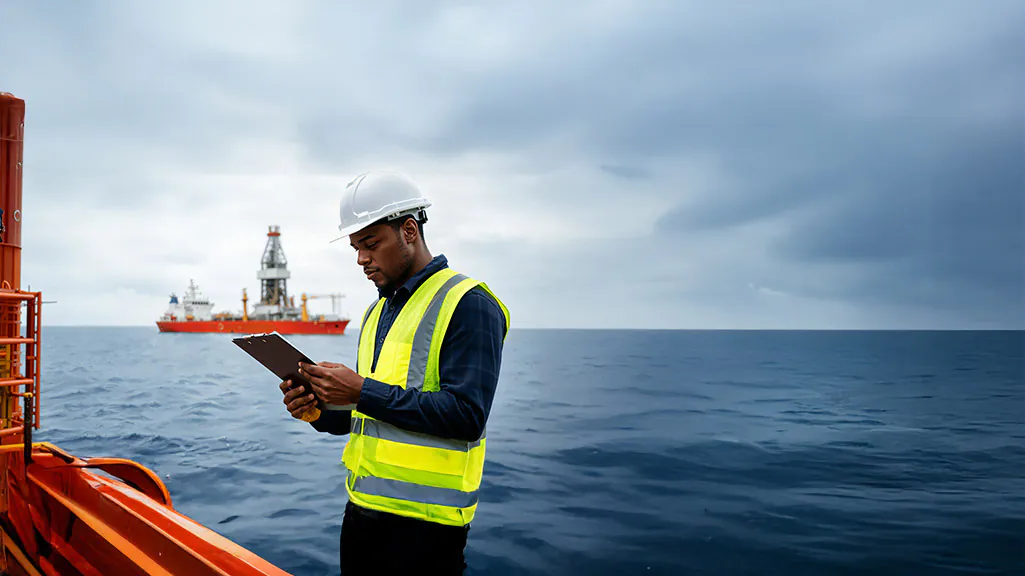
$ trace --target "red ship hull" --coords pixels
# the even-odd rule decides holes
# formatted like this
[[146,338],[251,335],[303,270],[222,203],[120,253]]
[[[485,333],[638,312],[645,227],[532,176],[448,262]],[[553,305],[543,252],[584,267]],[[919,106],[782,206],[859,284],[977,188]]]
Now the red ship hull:
[[216,333],[247,334],[276,332],[283,334],[343,335],[350,320],[324,321],[253,320],[210,320],[208,321],[158,321],[157,326],[161,332],[194,333]]

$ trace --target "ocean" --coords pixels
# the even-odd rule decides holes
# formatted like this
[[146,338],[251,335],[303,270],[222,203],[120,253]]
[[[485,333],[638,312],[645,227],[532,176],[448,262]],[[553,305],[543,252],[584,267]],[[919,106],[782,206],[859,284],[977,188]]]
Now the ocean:
[[[466,550],[470,574],[559,574],[870,575],[1025,574],[1025,332],[512,331],[508,337],[499,388],[488,426],[488,451],[480,502]],[[170,490],[175,508],[297,576],[337,575],[340,521],[346,499],[340,457],[346,438],[321,434],[284,412],[277,379],[221,335],[157,333],[156,328],[43,328],[41,432],[34,439],[54,442],[80,457],[113,456],[135,459],[158,473]],[[346,336],[296,336],[288,338],[314,359],[354,363],[356,332]]]

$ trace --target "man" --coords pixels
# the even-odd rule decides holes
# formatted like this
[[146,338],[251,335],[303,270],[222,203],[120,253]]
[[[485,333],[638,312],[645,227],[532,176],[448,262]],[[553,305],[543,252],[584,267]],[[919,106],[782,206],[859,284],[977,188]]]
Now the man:
[[[485,429],[498,381],[503,343],[509,327],[509,311],[486,285],[450,270],[443,254],[433,258],[422,236],[428,202],[414,181],[400,173],[378,172],[360,175],[344,190],[340,209],[342,238],[347,236],[363,271],[379,290],[379,299],[365,311],[360,329],[356,371],[340,363],[300,364],[299,371],[326,409],[319,412],[314,397],[287,381],[281,384],[285,404],[292,417],[308,421],[316,430],[337,435],[350,434],[342,459],[347,471],[346,487],[349,500],[344,513],[340,544],[342,574],[461,573],[465,569],[464,550],[470,523],[475,514],[486,446]],[[336,409],[355,404],[354,411]]]

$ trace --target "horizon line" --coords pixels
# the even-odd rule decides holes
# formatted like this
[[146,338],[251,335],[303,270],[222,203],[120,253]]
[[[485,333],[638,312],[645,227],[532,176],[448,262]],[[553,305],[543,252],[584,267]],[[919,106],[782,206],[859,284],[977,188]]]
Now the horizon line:
[[[920,327],[862,327],[858,328],[836,327],[736,327],[727,328],[707,327],[575,327],[544,327],[538,326],[517,327],[510,327],[510,332],[515,331],[645,331],[684,332],[688,331],[715,332],[782,332],[791,331],[814,332],[835,332],[839,331],[852,332],[1024,332],[1025,327],[1009,328],[994,327],[990,328],[955,327],[936,328]],[[65,325],[58,324],[50,325],[44,324],[42,328],[151,328],[159,332],[156,327],[145,324],[104,325],[77,324]],[[195,334],[231,334],[228,332],[198,332]]]

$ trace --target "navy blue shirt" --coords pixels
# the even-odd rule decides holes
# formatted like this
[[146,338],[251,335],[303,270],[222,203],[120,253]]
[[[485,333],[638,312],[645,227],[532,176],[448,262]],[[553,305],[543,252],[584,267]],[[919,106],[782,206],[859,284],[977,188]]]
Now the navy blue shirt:
[[[448,438],[472,441],[480,438],[488,418],[498,382],[505,331],[505,316],[495,300],[480,287],[474,287],[458,302],[444,337],[439,358],[440,391],[426,392],[386,384],[370,378],[365,378],[357,407],[360,412],[407,430]],[[386,299],[379,322],[374,345],[374,368],[377,363],[381,346],[390,327],[413,292],[434,273],[448,267],[446,256],[440,255],[391,294],[379,290],[379,296]],[[349,433],[351,411],[324,411],[319,419],[311,423],[318,431],[341,435]]]

